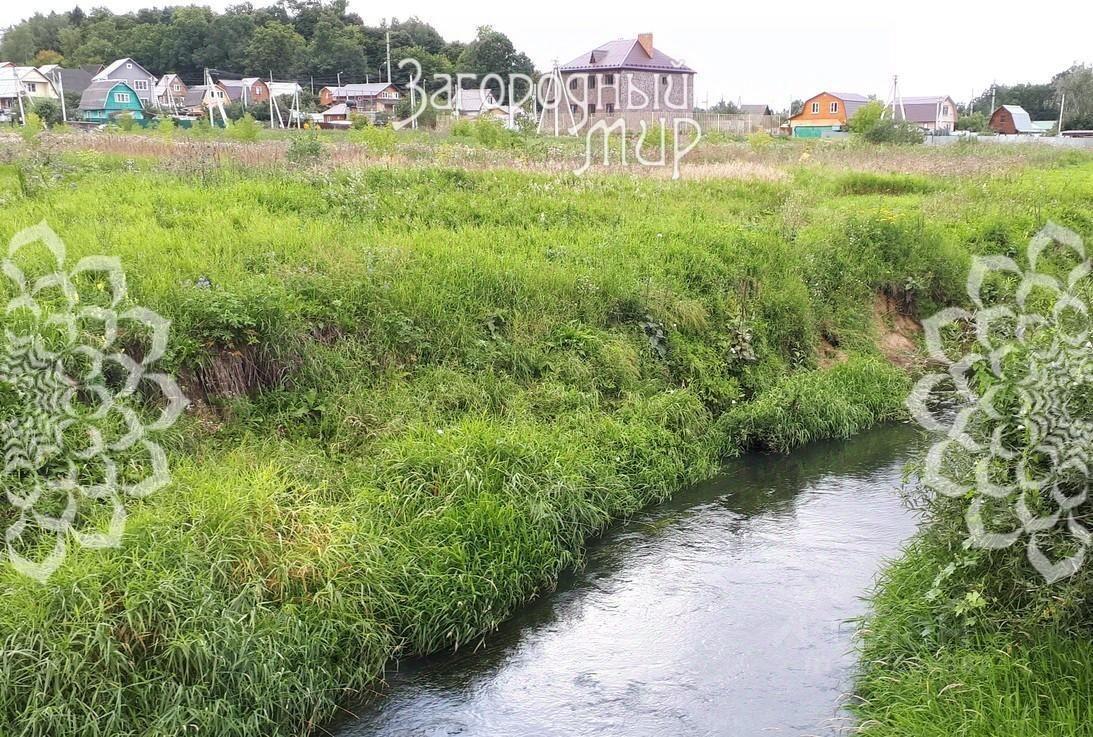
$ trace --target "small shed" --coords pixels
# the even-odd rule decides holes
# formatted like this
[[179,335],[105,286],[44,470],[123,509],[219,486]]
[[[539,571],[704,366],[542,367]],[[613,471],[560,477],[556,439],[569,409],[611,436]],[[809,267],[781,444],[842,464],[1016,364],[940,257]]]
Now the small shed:
[[125,82],[108,79],[94,80],[82,94],[79,107],[83,120],[96,123],[108,123],[125,113],[130,113],[135,120],[144,121],[145,117],[142,104],[134,89]]
[[989,128],[998,134],[1009,135],[1023,134],[1028,135],[1038,135],[1044,132],[1034,125],[1029,114],[1022,107],[1013,105],[1002,105],[992,113],[989,123]]
[[323,122],[345,121],[349,119],[350,110],[345,103],[339,103],[322,112]]

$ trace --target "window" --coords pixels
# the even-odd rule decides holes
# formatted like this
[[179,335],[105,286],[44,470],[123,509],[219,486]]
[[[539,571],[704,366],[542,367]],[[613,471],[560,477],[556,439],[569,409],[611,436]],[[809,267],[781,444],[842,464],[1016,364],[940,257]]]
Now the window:
[[177,93],[177,92],[181,92],[181,85],[177,83],[176,83],[172,85],[172,90]]
[[126,69],[132,69],[133,67],[132,63],[127,63],[126,65]]
[[612,103],[607,103],[605,104],[606,112],[610,114],[615,112],[615,105]]
[[811,113],[814,114],[819,114],[820,110],[820,104],[817,102],[813,102],[811,106]]
[[137,91],[148,91],[148,80],[139,79],[134,81],[134,89]]
[[838,113],[839,109],[839,102],[831,102],[829,108],[829,112],[833,114]]
[[942,115],[946,117],[950,115],[950,107],[947,103],[942,106]]
[[128,92],[114,92],[114,98],[115,102],[120,103],[131,103],[131,97]]
[[668,82],[668,76],[666,75],[662,75],[661,78],[661,83],[663,84],[667,84]]
[[613,74],[604,74],[604,85],[613,85],[615,81]]
[[592,89],[596,88],[597,76],[593,74],[594,75],[589,75],[589,88]]
[[594,103],[590,103],[588,107],[588,113],[591,114],[595,114],[596,112],[596,106]]
[[569,85],[570,89],[574,91],[578,89],[578,80],[575,76],[570,79]]
[[580,107],[576,104],[571,104],[571,112],[574,114],[578,113]]

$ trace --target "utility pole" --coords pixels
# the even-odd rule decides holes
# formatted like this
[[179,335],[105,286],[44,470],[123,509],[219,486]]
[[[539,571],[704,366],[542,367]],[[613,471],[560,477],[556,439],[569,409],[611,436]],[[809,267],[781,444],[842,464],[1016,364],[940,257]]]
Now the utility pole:
[[270,118],[270,126],[272,130],[275,126],[274,119],[275,101],[272,89],[273,81],[272,72],[270,69],[269,74],[269,96]]
[[996,103],[996,86],[992,82],[991,91],[991,103],[990,114],[992,114],[996,108],[995,101]]
[[310,78],[310,84],[311,94],[314,95],[314,79],[313,74]]
[[392,80],[391,71],[391,60],[390,37],[390,32],[388,31],[386,35],[386,48],[387,70],[387,83],[391,84]]
[[1057,137],[1061,137],[1063,129],[1063,121],[1064,111],[1066,99],[1066,93],[1064,92],[1061,100],[1059,118],[1057,130]]
[[54,80],[58,83],[60,100],[62,109],[62,118],[63,122],[67,123],[67,118],[66,107],[63,88],[63,79],[58,70],[54,70]]

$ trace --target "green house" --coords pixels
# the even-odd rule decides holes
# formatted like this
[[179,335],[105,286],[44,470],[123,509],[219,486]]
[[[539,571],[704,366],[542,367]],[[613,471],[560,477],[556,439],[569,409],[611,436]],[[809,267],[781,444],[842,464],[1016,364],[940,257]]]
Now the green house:
[[146,119],[141,101],[134,90],[124,82],[116,80],[95,80],[82,93],[79,107],[82,119],[89,122],[108,123],[125,113],[131,114],[134,119],[143,123]]

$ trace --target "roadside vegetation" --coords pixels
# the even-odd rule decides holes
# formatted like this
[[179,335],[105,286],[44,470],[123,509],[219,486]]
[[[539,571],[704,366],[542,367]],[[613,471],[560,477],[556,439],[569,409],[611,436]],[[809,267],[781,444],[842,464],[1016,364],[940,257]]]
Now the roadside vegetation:
[[[1005,175],[854,171],[859,149],[845,146],[843,165],[817,165],[808,146],[725,144],[741,156],[767,156],[781,176],[684,180],[450,167],[436,163],[320,166],[334,147],[318,136],[293,140],[298,154],[246,168],[230,157],[189,159],[80,151],[75,143],[10,153],[0,166],[1,238],[45,219],[67,243],[70,261],[96,252],[119,256],[127,272],[130,299],[173,319],[169,361],[195,404],[169,440],[173,485],[132,506],[122,549],[73,549],[46,587],[0,568],[0,733],[7,735],[298,735],[315,731],[362,692],[377,686],[391,658],[472,645],[582,558],[583,544],[607,525],[714,472],[724,457],[750,450],[784,450],[820,437],[844,437],[878,422],[900,418],[914,360],[914,318],[961,299],[970,254],[1018,250],[1048,217],[1093,237],[1088,211],[1093,161],[1073,154],[1007,152]],[[402,149],[384,136],[358,133],[344,145]],[[493,150],[476,136],[466,150]],[[242,151],[263,143],[223,142]],[[158,143],[145,134],[115,139]]]

